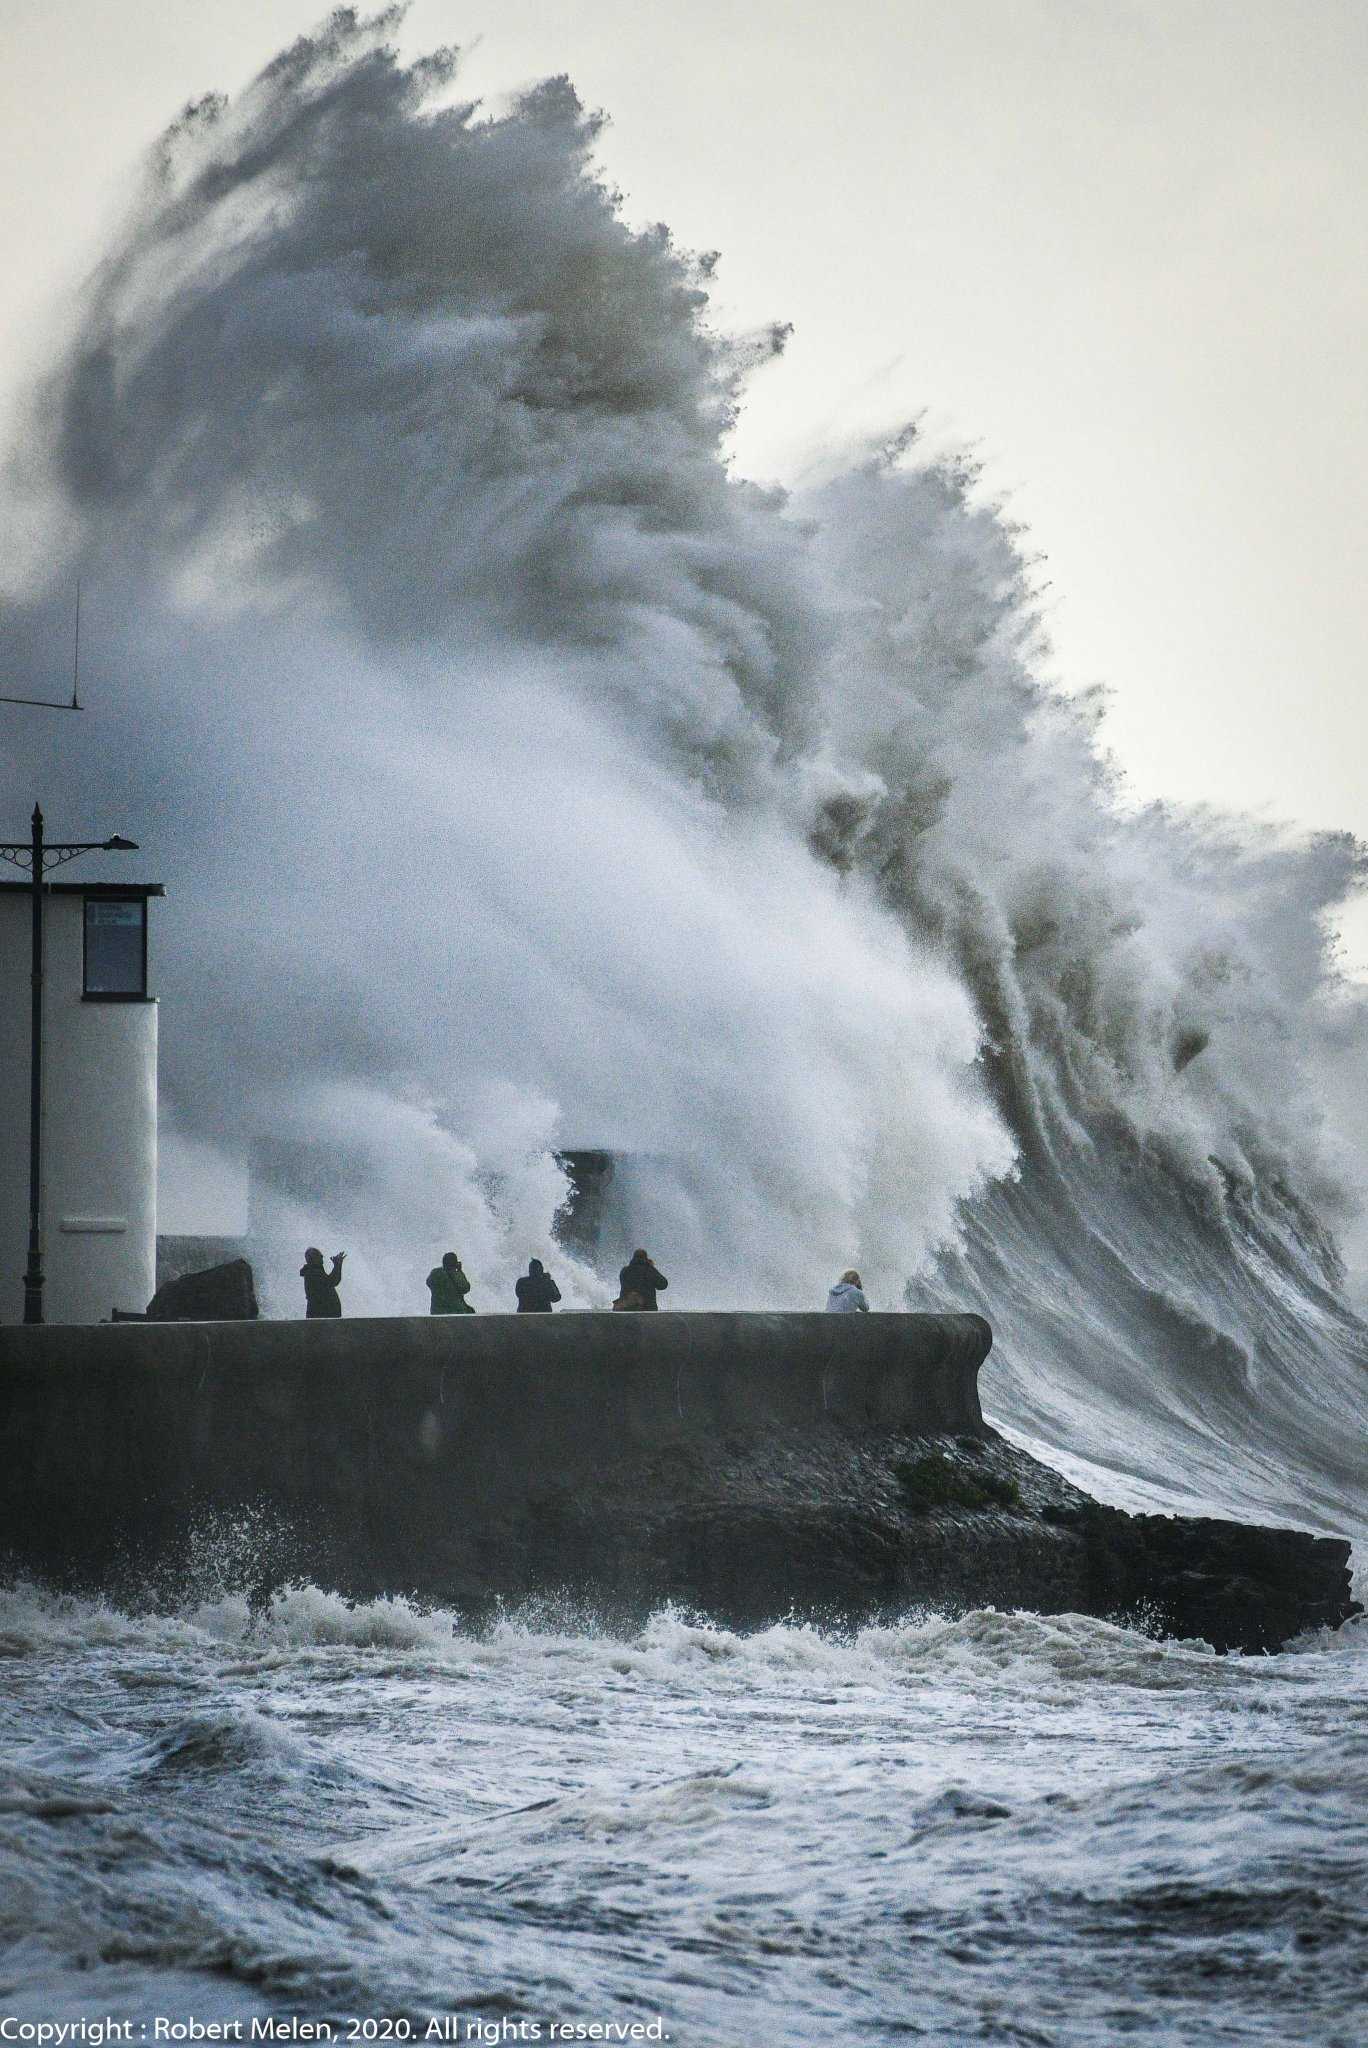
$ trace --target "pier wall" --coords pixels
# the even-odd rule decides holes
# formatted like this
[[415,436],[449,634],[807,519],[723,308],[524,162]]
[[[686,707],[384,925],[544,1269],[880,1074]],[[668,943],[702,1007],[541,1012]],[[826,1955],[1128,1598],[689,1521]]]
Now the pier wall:
[[[74,1580],[101,1576],[110,1564],[172,1553],[207,1515],[261,1509],[281,1527],[301,1564],[367,1582],[469,1597],[488,1585],[519,1589],[552,1576],[569,1536],[551,1529],[557,1513],[596,1521],[593,1552],[603,1561],[607,1525],[705,1500],[714,1457],[743,1443],[763,1474],[766,1443],[782,1444],[786,1472],[810,1464],[812,1491],[821,1490],[835,1444],[866,1434],[930,1436],[983,1431],[976,1378],[992,1334],[979,1316],[662,1313],[21,1327],[0,1330],[0,1422],[8,1471],[0,1497],[0,1555]],[[737,1504],[719,1479],[716,1505]]]

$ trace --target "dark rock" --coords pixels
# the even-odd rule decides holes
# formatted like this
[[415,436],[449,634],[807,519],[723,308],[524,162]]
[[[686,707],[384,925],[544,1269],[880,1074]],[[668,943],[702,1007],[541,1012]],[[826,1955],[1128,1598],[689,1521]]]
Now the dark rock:
[[240,1235],[216,1235],[169,1233],[159,1232],[156,1241],[156,1262],[155,1285],[159,1290],[166,1282],[241,1258],[250,1258],[253,1250],[250,1240]]
[[202,1271],[184,1274],[161,1285],[147,1306],[146,1320],[153,1322],[208,1321],[238,1321],[258,1318],[259,1310],[255,1294],[253,1270],[247,1260],[238,1258]]
[[1302,1532],[1202,1518],[1131,1514],[1090,1501],[1042,1509],[1045,1520],[1075,1530],[1085,1541],[1088,1594],[1095,1611],[1118,1614],[1145,1613],[1168,1634],[1201,1637],[1219,1650],[1274,1651],[1295,1635],[1316,1628],[1334,1628],[1363,1610],[1350,1594],[1349,1542]]
[[[893,1475],[900,1489],[902,1504],[910,1513],[928,1513],[947,1506],[974,1509],[994,1507],[1006,1508],[1019,1506],[1021,1497],[1017,1481],[990,1473],[979,1476],[966,1472],[961,1465],[941,1452],[931,1452],[916,1460],[901,1460],[893,1466]],[[956,1444],[962,1450],[968,1443],[969,1455],[976,1455],[978,1447],[970,1439]]]

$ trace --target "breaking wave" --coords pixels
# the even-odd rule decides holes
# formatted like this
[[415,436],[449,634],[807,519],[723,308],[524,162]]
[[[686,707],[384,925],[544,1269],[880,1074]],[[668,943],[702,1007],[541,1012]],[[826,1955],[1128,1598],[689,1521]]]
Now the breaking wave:
[[[73,573],[98,624],[99,712],[75,737],[35,726],[8,737],[13,780],[139,832],[172,883],[158,938],[169,1120],[210,1156],[240,1154],[259,1133],[308,1144],[323,1163],[312,1203],[276,1202],[272,1241],[347,1243],[353,1309],[414,1310],[434,1253],[459,1244],[480,1306],[499,1305],[529,1252],[555,1256],[568,1306],[603,1303],[606,1281],[553,1246],[562,1147],[597,1144],[634,1159],[632,1236],[660,1249],[679,1306],[816,1306],[833,1272],[856,1261],[876,1302],[981,1305],[998,1333],[985,1399],[1009,1430],[1074,1455],[1116,1497],[1211,1503],[1325,1526],[1361,1526],[1365,1337],[1344,1292],[1361,1179],[1363,996],[1337,973],[1328,921],[1363,872],[1355,844],[1128,803],[1097,740],[1098,705],[1045,686],[1043,637],[1021,538],[963,463],[925,458],[907,431],[793,497],[733,475],[726,440],[747,379],[782,348],[783,331],[723,336],[708,317],[710,263],[626,222],[594,159],[601,122],[556,78],[491,115],[461,100],[453,52],[404,66],[389,45],[395,19],[342,12],[280,55],[235,103],[204,99],[171,128],[9,457],[10,659],[37,664]],[[266,1296],[295,1284],[283,1251]]]

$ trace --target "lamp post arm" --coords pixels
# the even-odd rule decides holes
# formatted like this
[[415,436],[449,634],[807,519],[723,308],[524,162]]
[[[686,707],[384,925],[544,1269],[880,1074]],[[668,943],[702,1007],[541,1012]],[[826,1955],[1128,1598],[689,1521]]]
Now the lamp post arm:
[[[138,850],[137,843],[116,834],[103,842],[42,842],[41,872],[57,867],[87,852]],[[34,847],[31,842],[0,842],[0,856],[26,871],[33,872]]]

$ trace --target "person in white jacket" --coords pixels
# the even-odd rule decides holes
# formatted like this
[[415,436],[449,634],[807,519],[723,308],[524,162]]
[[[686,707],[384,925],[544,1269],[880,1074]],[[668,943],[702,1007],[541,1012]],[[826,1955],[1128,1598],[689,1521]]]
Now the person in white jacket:
[[840,1313],[869,1312],[869,1304],[863,1292],[859,1273],[849,1268],[829,1291],[826,1306],[826,1311]]

